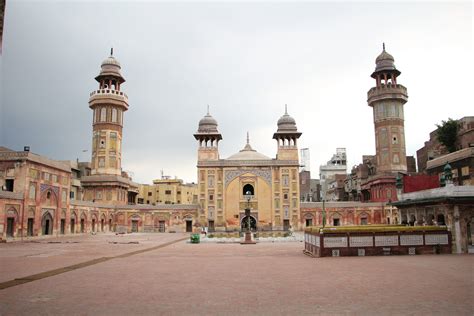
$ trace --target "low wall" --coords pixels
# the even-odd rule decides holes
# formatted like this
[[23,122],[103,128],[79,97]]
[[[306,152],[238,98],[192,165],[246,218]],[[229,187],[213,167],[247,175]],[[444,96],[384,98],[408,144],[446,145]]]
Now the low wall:
[[451,234],[445,226],[423,226],[417,227],[395,226],[377,226],[332,227],[314,227],[306,229],[304,237],[305,243],[305,251],[316,257],[339,256],[362,256],[385,255],[428,254],[439,253],[451,253],[451,245],[452,243]]

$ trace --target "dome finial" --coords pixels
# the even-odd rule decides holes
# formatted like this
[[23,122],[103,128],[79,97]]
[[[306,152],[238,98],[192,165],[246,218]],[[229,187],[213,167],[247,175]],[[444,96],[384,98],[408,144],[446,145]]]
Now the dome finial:
[[113,56],[113,47],[111,47],[110,56]]
[[207,115],[210,115],[209,108],[209,104],[207,104]]
[[385,51],[385,43],[383,41],[383,51]]
[[285,114],[288,115],[287,110],[287,104],[285,104]]
[[249,133],[247,130],[247,144],[249,144]]

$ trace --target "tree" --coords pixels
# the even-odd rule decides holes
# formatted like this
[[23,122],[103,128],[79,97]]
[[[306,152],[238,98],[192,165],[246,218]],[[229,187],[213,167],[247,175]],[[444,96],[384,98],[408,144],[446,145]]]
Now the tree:
[[441,124],[436,124],[437,128],[437,138],[440,143],[445,146],[450,153],[456,151],[457,138],[459,129],[459,122],[450,118],[446,121],[443,120]]

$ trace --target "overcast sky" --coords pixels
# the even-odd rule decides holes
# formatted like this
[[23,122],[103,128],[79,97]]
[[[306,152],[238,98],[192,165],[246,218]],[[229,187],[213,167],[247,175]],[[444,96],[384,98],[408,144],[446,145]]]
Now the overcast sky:
[[113,45],[115,57],[122,63],[122,72],[127,81],[121,89],[129,95],[130,109],[125,114],[123,137],[123,169],[132,172],[135,181],[149,183],[163,173],[196,182],[197,143],[192,136],[209,103],[211,113],[218,122],[223,138],[220,147],[221,158],[225,158],[243,148],[248,130],[253,148],[270,157],[276,157],[276,143],[272,136],[286,103],[302,134],[299,145],[310,149],[312,177],[318,178],[319,165],[326,163],[338,147],[347,147],[348,167],[360,163],[362,154],[375,154],[372,112],[366,101],[368,91],[375,83],[371,76],[383,41],[401,73],[398,82],[408,88],[409,100],[405,107],[405,120],[407,155],[415,155],[437,123],[450,117],[455,119],[474,114],[472,97],[473,11],[471,2],[443,3],[405,2],[399,3],[373,2],[357,3],[233,2],[189,3],[96,1],[8,1],[6,7],[3,45],[0,144],[18,150],[29,144],[33,152],[60,160],[90,160],[92,125],[92,113],[88,106],[89,93],[99,86],[94,79]]

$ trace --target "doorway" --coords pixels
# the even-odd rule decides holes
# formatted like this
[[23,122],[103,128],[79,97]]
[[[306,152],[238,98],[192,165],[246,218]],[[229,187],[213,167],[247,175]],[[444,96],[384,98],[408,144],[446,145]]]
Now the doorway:
[[214,232],[215,230],[214,220],[209,220],[208,223],[208,231],[210,232]]
[[288,219],[284,219],[286,220],[283,220],[283,229],[286,231],[288,231],[290,227],[290,221]]
[[83,218],[81,218],[80,223],[80,232],[83,233],[85,232],[85,219]]
[[138,220],[132,220],[132,226],[131,231],[134,232],[138,232]]
[[92,232],[95,232],[96,228],[96,220],[94,219],[92,219]]
[[312,218],[307,218],[306,220],[305,218],[305,223],[306,227],[309,227],[313,225],[313,223]]
[[35,218],[28,218],[27,223],[27,236],[33,236],[34,219]]
[[74,234],[75,232],[75,219],[71,219],[70,222],[70,230],[71,234]]
[[61,219],[60,222],[60,234],[64,235],[65,233],[65,219]]
[[102,218],[101,221],[101,232],[104,232],[105,219]]
[[44,214],[42,221],[42,235],[52,235],[53,231],[53,220],[51,214],[48,212]]
[[159,225],[158,228],[159,232],[165,232],[165,221],[159,221]]
[[[187,220],[186,223],[186,232],[192,232],[192,220]],[[209,231],[210,229],[210,224],[209,225]],[[211,222],[210,220],[209,224],[210,222]]]
[[7,237],[14,237],[14,218],[10,217],[8,218],[7,219]]

